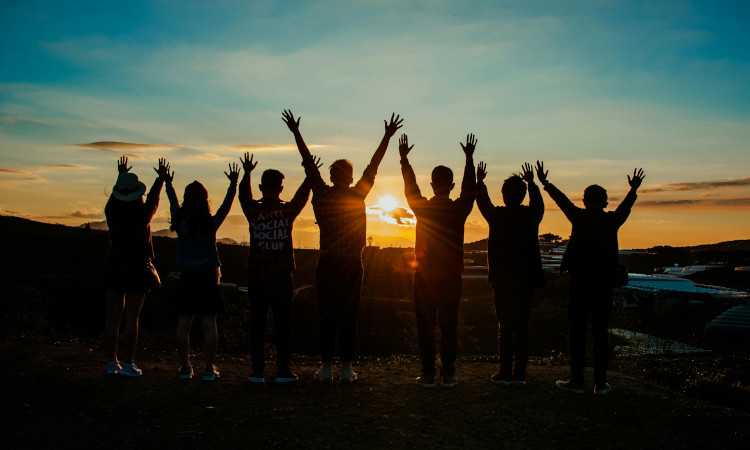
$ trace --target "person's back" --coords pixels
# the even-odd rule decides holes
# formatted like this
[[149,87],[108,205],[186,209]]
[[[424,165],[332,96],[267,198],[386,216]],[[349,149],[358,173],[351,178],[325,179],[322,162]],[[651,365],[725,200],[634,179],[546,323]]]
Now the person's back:
[[635,188],[631,190],[615,211],[605,211],[604,209],[608,203],[606,191],[598,185],[589,186],[584,193],[584,209],[571,204],[554,185],[548,183],[544,188],[561,208],[572,225],[570,240],[566,249],[561,265],[561,271],[568,271],[574,276],[584,276],[588,278],[598,278],[603,277],[617,265],[619,248],[618,239],[618,230],[625,222],[628,217],[637,197]]
[[408,160],[408,155],[412,148],[408,144],[408,138],[404,133],[398,143],[407,202],[417,218],[415,250],[416,268],[414,278],[414,297],[422,375],[415,381],[418,385],[430,388],[436,385],[434,329],[437,321],[440,325],[441,335],[441,368],[442,386],[449,388],[456,385],[455,366],[457,339],[458,309],[462,287],[464,224],[473,207],[476,191],[476,183],[473,160],[476,141],[473,134],[467,135],[467,145],[461,144],[466,160],[460,195],[456,200],[449,199],[450,192],[454,187],[452,170],[444,166],[437,166],[432,173],[432,187],[435,195],[429,200],[421,194],[414,171]]
[[363,275],[361,253],[366,241],[366,209],[364,201],[373,186],[378,167],[384,156],[390,139],[401,126],[403,119],[393,113],[390,122],[384,121],[384,134],[360,180],[353,187],[353,166],[348,160],[340,159],[330,165],[330,177],[333,187],[323,181],[317,164],[304,141],[299,130],[299,118],[295,119],[291,111],[284,111],[283,119],[294,136],[313,194],[312,205],[320,233],[320,254],[316,268],[316,288],[318,296],[321,335],[320,340],[322,367],[313,377],[318,381],[329,381],[333,379],[331,366],[335,347],[336,337],[338,333],[342,364],[341,381],[354,382],[358,378],[351,365],[355,356],[356,318],[360,298]]
[[365,198],[370,189],[364,190],[359,187],[360,183],[372,186],[375,177],[366,172],[363,176],[363,181],[352,187],[338,186],[321,186],[315,189],[312,200],[313,210],[320,229],[320,243],[321,257],[331,256],[336,257],[358,257],[365,245],[366,237],[366,211]]
[[417,270],[432,273],[459,273],[463,271],[463,255],[464,227],[471,205],[466,197],[453,200],[449,198],[435,196],[413,210],[417,219],[415,251],[417,263]]
[[[478,174],[477,202],[479,209],[487,221],[490,229],[488,244],[488,261],[490,282],[500,275],[522,280],[535,286],[544,285],[544,277],[542,271],[540,250],[538,240],[539,226],[544,214],[544,204],[538,187],[533,182],[533,171],[527,163],[523,178],[515,175],[505,180],[502,190],[505,206],[492,206],[483,178],[487,175],[481,162]],[[527,206],[522,204],[527,187],[527,182],[531,202]]]
[[570,221],[572,226],[571,237],[561,264],[561,271],[570,272],[570,284],[568,313],[571,330],[571,377],[568,381],[559,380],[555,385],[561,389],[579,394],[584,392],[585,343],[588,319],[591,318],[591,327],[594,344],[594,394],[607,394],[612,389],[606,378],[608,363],[608,323],[611,312],[613,288],[623,282],[618,261],[618,247],[617,232],[629,215],[637,197],[636,193],[644,178],[642,169],[634,170],[633,177],[627,176],[630,190],[615,211],[607,212],[608,198],[605,189],[597,185],[586,187],[583,198],[584,208],[577,207],[560,190],[547,180],[547,174],[542,163],[537,162],[537,175],[545,189]]
[[257,163],[253,163],[246,154],[243,163],[245,175],[239,185],[239,198],[241,206],[249,224],[250,242],[247,267],[250,278],[257,280],[272,280],[286,277],[295,270],[295,266],[292,235],[294,221],[306,204],[310,193],[309,184],[305,179],[289,203],[280,199],[279,195],[283,189],[282,182],[284,175],[277,170],[270,169],[262,174],[260,187],[264,196],[258,200],[253,198],[250,180],[250,174]]

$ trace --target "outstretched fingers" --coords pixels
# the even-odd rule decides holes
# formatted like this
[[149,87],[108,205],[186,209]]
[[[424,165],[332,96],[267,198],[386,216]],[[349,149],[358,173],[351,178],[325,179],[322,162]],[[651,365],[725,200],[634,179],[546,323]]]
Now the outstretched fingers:
[[403,126],[403,120],[400,115],[393,112],[389,124],[385,119],[384,122],[386,133],[392,136]]
[[319,169],[321,168],[323,164],[320,157],[315,155],[311,155],[313,164]]
[[480,161],[477,166],[477,180],[479,181],[483,181],[486,177],[487,176],[486,165],[483,161]]
[[537,176],[539,180],[541,183],[545,183],[547,181],[548,169],[546,172],[544,168],[543,162],[537,160],[536,164],[536,168]]

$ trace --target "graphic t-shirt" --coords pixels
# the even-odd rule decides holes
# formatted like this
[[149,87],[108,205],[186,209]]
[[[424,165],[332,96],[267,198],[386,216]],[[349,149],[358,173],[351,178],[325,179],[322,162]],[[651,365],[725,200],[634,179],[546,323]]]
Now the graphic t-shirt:
[[239,197],[243,211],[249,223],[250,241],[250,251],[247,265],[250,278],[256,280],[272,280],[287,277],[295,268],[293,251],[292,230],[294,221],[306,204],[309,197],[310,189],[309,185],[305,180],[299,188],[290,202],[284,202],[278,199],[269,200],[264,198],[253,200],[250,188],[249,178],[247,174],[242,180]]

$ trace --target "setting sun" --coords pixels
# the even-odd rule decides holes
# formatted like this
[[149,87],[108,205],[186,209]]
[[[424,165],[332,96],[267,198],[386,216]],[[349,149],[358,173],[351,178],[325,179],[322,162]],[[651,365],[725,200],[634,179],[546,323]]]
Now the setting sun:
[[387,195],[379,198],[378,203],[379,204],[375,205],[385,212],[390,212],[399,205],[396,200],[393,196]]

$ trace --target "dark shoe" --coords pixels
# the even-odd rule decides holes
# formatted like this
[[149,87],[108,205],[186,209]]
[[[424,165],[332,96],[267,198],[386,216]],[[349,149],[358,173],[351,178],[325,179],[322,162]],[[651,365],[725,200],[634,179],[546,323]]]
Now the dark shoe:
[[248,379],[251,383],[255,383],[260,384],[265,383],[265,380],[262,373],[260,372],[253,371],[253,373]]
[[508,386],[514,383],[511,376],[503,374],[499,371],[495,374],[491,377],[491,381],[496,384],[504,386]]
[[217,366],[212,365],[211,367],[205,367],[203,371],[203,375],[202,380],[205,381],[214,381],[219,378],[220,374],[216,367]]
[[110,361],[112,362],[108,362],[107,367],[106,374],[109,375],[115,375],[119,374],[122,369],[122,366],[121,366],[119,361]]
[[288,372],[284,374],[277,374],[275,381],[277,383],[292,383],[298,381],[298,376],[292,372]]
[[432,388],[436,387],[435,379],[434,376],[430,376],[425,375],[418,377],[415,381],[416,384],[423,387],[428,388]]
[[573,383],[570,381],[557,380],[556,385],[559,389],[570,392],[578,394],[583,394],[585,391],[583,384]]
[[447,388],[451,388],[455,387],[458,383],[457,378],[454,376],[444,376],[442,379],[442,387]]
[[127,363],[122,365],[122,368],[118,374],[123,375],[130,377],[138,377],[142,375],[141,369],[137,367],[134,363]]
[[179,379],[182,380],[188,380],[192,378],[194,374],[192,366],[184,366],[179,368]]
[[605,395],[611,392],[612,388],[610,384],[608,383],[604,383],[604,385],[595,386],[594,389],[594,394],[601,395]]

